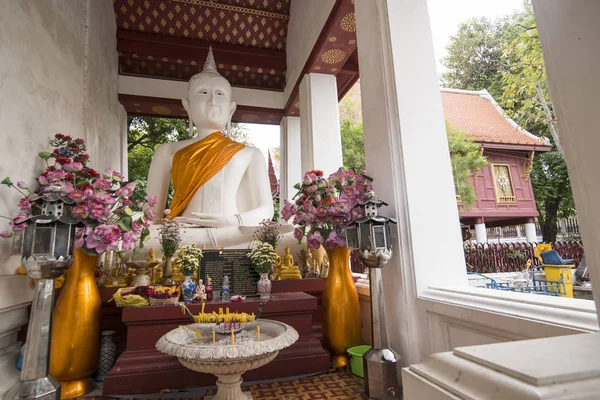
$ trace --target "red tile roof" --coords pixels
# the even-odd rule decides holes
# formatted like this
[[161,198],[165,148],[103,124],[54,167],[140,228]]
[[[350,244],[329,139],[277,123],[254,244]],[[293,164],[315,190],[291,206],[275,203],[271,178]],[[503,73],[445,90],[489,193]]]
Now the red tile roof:
[[[522,129],[513,121],[504,115],[502,110],[487,91],[478,92],[448,89],[441,89],[442,100],[445,117],[451,125],[460,130],[466,131],[468,135],[478,142],[483,143],[535,146],[542,151],[551,149],[544,138],[538,138]],[[360,90],[360,81],[350,90],[342,101],[346,106],[340,106],[340,118],[352,118],[358,121],[362,120]]]

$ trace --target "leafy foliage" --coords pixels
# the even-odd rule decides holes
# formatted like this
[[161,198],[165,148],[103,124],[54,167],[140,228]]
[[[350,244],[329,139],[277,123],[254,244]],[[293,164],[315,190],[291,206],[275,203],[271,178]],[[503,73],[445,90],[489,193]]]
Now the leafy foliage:
[[364,148],[364,133],[362,123],[355,123],[349,119],[341,120],[341,137],[342,147],[343,165],[350,170],[357,172],[364,171],[366,167]]
[[482,154],[480,146],[467,136],[465,132],[457,130],[446,120],[446,127],[448,138],[448,143],[450,154],[455,188],[457,196],[460,196],[461,203],[463,207],[468,209],[477,199],[475,189],[471,183],[474,175],[483,167],[488,164],[487,159]]

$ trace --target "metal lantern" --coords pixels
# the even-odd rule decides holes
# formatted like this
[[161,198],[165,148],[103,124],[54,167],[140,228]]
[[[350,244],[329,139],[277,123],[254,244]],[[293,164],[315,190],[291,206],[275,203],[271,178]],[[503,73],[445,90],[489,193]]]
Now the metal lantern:
[[28,328],[27,343],[20,380],[3,398],[7,399],[60,399],[60,383],[48,375],[49,356],[52,310],[54,302],[54,279],[63,275],[73,261],[75,230],[81,221],[69,216],[69,209],[74,202],[58,188],[51,187],[49,191],[36,199],[32,214],[16,223],[27,226],[15,236],[16,244],[21,250],[23,267],[31,278],[36,278],[36,283]]
[[356,206],[363,209],[364,216],[358,219],[346,229],[346,238],[348,246],[356,252],[363,263],[369,270],[371,301],[371,318],[373,347],[363,355],[365,398],[379,400],[399,399],[401,395],[401,370],[397,366],[401,357],[389,347],[385,317],[385,307],[381,269],[388,263],[392,256],[392,241],[395,237],[395,230],[391,227],[397,223],[394,219],[379,215],[379,207],[388,205],[371,191],[366,194],[365,199]]
[[363,208],[364,216],[355,221],[352,226],[346,228],[346,236],[348,245],[351,249],[356,250],[363,264],[369,268],[380,268],[386,265],[391,258],[392,254],[392,245],[391,241],[394,236],[391,225],[396,223],[395,219],[379,215],[379,207],[389,205],[380,199],[371,191],[367,193],[365,200],[361,202],[355,207]]

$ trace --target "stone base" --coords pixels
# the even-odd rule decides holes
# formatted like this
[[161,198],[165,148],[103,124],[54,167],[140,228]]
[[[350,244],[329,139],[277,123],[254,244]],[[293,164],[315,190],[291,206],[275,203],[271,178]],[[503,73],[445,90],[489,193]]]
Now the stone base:
[[[245,397],[241,398],[244,400],[246,399],[250,400],[253,400],[253,397],[251,393],[249,392],[244,392],[243,395]],[[220,400],[222,399],[217,399],[217,397],[216,395],[212,395],[210,396],[206,396],[205,395],[204,400]]]

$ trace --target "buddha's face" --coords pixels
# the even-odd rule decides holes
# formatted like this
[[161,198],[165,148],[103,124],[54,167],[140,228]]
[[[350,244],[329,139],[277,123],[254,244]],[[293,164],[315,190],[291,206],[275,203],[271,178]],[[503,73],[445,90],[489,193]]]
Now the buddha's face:
[[182,100],[183,105],[189,116],[198,129],[210,129],[219,130],[223,129],[235,111],[236,107],[236,103],[231,101],[231,86],[224,78],[203,76],[191,82],[188,87],[188,98]]

